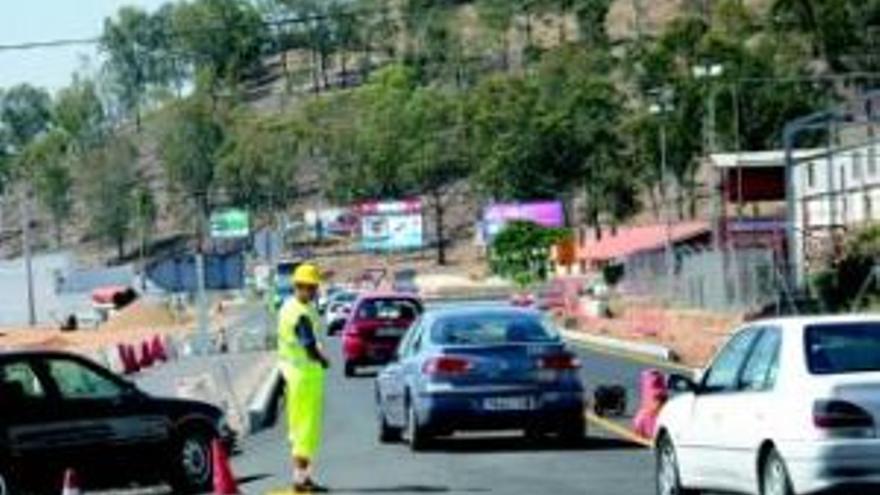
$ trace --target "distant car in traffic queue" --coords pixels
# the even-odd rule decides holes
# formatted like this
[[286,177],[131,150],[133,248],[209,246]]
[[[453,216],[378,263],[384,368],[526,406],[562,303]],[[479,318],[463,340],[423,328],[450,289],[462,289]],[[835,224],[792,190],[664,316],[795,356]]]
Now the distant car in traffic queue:
[[367,293],[360,296],[352,307],[343,329],[343,343],[344,371],[346,376],[351,377],[356,375],[359,367],[382,365],[390,362],[403,336],[412,324],[423,312],[423,305],[419,297],[410,294],[390,293]]
[[352,307],[358,297],[357,293],[353,291],[343,290],[335,293],[328,299],[324,313],[325,324],[329,335],[334,335],[340,332],[343,328],[349,315],[351,314]]
[[213,469],[211,458],[212,441],[219,438],[231,449],[236,437],[226,424],[223,412],[213,405],[196,401],[152,397],[118,376],[86,359],[69,353],[42,351],[22,352],[0,352],[0,495],[16,495],[26,489],[59,491],[65,469],[74,469],[86,483],[97,480],[128,486],[134,481],[145,483],[168,482],[177,494],[203,492],[211,488]]
[[880,493],[880,319],[876,315],[780,319],[753,322],[736,331],[698,381],[674,374],[670,379],[670,389],[677,394],[664,406],[659,417],[656,439],[657,493],[661,495],[688,495],[706,490],[767,495],[794,495],[820,493]]
[[405,438],[413,450],[423,449],[434,438],[462,431],[497,430],[522,430],[533,439],[552,433],[561,441],[575,443],[583,439],[586,429],[584,413],[584,386],[579,375],[580,363],[559,335],[537,312],[508,306],[439,309],[428,311],[407,333],[393,362],[383,369],[377,377],[376,392],[380,440],[387,443]]

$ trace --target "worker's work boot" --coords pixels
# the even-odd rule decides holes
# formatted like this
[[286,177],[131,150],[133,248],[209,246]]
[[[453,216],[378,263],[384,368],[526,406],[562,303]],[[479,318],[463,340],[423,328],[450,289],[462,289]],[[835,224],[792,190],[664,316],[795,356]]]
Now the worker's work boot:
[[303,482],[294,484],[294,493],[299,494],[326,493],[330,492],[329,488],[328,488],[317,483],[313,480],[309,478]]

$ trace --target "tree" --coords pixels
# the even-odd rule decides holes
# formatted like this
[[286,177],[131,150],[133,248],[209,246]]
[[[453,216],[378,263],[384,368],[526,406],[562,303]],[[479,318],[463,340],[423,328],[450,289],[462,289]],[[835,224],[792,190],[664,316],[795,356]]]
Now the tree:
[[4,93],[0,102],[0,126],[2,133],[6,135],[8,151],[14,153],[20,152],[37,136],[49,128],[51,115],[51,100],[47,91],[25,84],[21,84],[11,88]]
[[75,76],[71,84],[58,92],[54,104],[52,112],[52,119],[58,129],[67,135],[75,152],[81,155],[87,149],[100,143],[104,138],[107,131],[106,117],[103,104],[98,96],[94,81]]
[[106,68],[114,84],[116,95],[126,112],[134,116],[136,128],[140,130],[142,106],[145,102],[148,89],[151,84],[161,84],[165,82],[165,70],[168,53],[162,49],[168,41],[167,32],[163,32],[162,27],[157,20],[144,10],[137,7],[125,6],[120,8],[115,17],[106,19],[100,42],[101,49],[107,55]]
[[299,120],[283,117],[264,117],[245,111],[236,116],[228,134],[228,138],[221,151],[218,175],[219,181],[235,204],[246,207],[253,211],[279,211],[286,207],[293,198],[297,187],[297,164],[301,154],[302,139]]
[[177,188],[196,209],[197,213],[203,217],[209,214],[210,197],[214,189],[218,160],[218,151],[223,143],[224,135],[223,126],[213,113],[210,104],[197,95],[191,99],[179,101],[168,108],[166,116],[160,126],[158,138],[159,154],[167,176],[172,185]]
[[88,152],[86,162],[88,166],[85,171],[84,196],[85,206],[89,212],[90,226],[92,233],[99,238],[115,245],[118,257],[122,258],[125,253],[125,246],[135,216],[133,194],[137,180],[134,168],[137,157],[137,150],[130,142],[122,138],[114,138],[103,145]]
[[133,225],[135,231],[139,239],[139,248],[141,253],[146,253],[148,244],[153,232],[159,213],[154,194],[148,185],[140,182],[135,188],[133,192],[132,199],[134,212]]
[[202,75],[201,82],[205,83],[212,97],[217,97],[216,91],[222,85],[235,88],[247,72],[255,67],[260,61],[261,47],[266,37],[265,27],[255,6],[246,0],[196,0],[178,4],[173,13],[172,22],[176,51],[180,52]]
[[407,178],[406,182],[413,185],[413,192],[427,198],[434,212],[437,264],[446,265],[445,215],[449,196],[449,188],[468,174],[471,160],[466,127],[463,118],[463,99],[457,94],[431,88],[418,88],[411,95],[406,106],[401,130],[407,134],[401,138],[407,148],[407,158],[403,166],[403,173]]
[[68,161],[68,150],[70,141],[64,133],[57,130],[53,130],[31,141],[20,156],[19,163],[28,181],[33,185],[36,196],[41,205],[47,210],[52,220],[56,246],[61,246],[64,222],[70,217],[72,205],[71,189],[73,185],[73,181]]
[[490,264],[494,273],[515,280],[520,286],[527,286],[537,281],[544,280],[547,275],[547,264],[551,247],[569,237],[571,233],[564,229],[546,228],[529,221],[512,221],[505,226],[492,241],[490,253]]

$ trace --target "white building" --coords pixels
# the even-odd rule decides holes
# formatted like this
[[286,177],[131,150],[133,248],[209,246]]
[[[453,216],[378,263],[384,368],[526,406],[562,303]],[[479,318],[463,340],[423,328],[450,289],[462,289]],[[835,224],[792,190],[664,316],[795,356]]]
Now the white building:
[[880,142],[875,142],[830,150],[814,150],[810,153],[799,152],[792,175],[794,200],[795,244],[795,258],[801,262],[798,271],[801,275],[810,268],[811,263],[834,250],[847,231],[880,220]]

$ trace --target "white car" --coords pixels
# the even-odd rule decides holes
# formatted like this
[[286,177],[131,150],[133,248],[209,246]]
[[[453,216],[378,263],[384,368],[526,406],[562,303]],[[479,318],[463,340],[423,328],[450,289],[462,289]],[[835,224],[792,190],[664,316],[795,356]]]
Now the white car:
[[673,374],[669,382],[673,398],[665,405],[658,419],[655,444],[658,495],[689,495],[706,490],[767,495],[811,494],[834,489],[848,495],[858,493],[880,494],[880,348],[880,315],[878,316],[817,317],[770,320],[750,323],[736,332],[697,381]]
[[358,296],[357,292],[347,291],[341,291],[332,295],[327,302],[325,313],[325,324],[329,335],[333,335],[341,331],[351,311],[352,307]]

